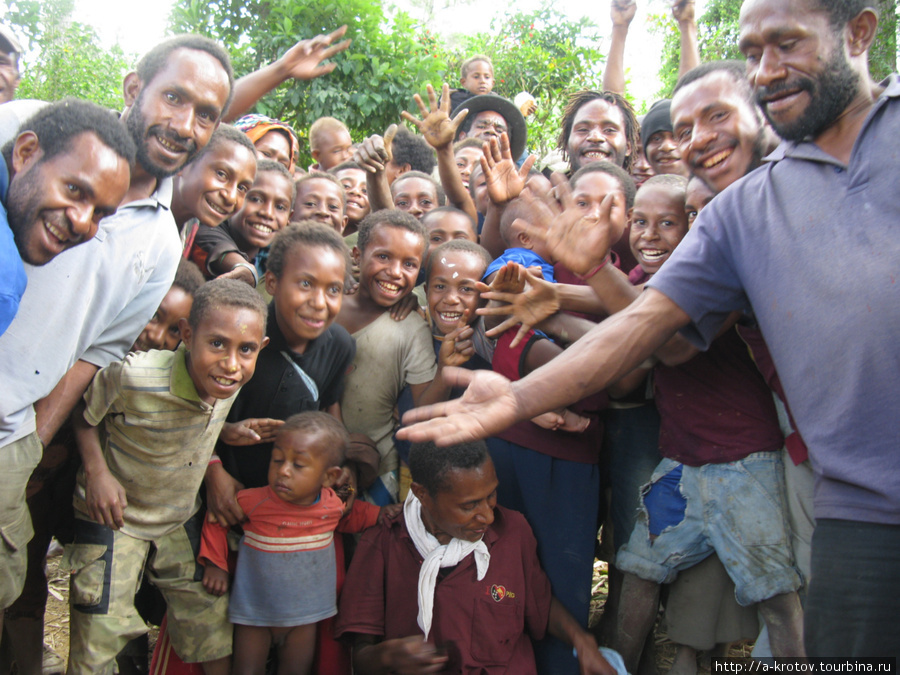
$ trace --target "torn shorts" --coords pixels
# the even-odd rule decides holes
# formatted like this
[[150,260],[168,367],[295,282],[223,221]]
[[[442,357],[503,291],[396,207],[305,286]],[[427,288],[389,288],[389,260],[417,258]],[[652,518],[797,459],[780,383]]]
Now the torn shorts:
[[621,570],[658,583],[671,583],[680,571],[694,566],[715,550],[735,584],[735,595],[739,604],[746,606],[800,588],[800,576],[794,564],[785,512],[785,493],[781,452],[759,452],[735,462],[692,467],[664,458],[654,471],[649,483],[641,488],[642,508],[630,540],[617,554],[616,565]]

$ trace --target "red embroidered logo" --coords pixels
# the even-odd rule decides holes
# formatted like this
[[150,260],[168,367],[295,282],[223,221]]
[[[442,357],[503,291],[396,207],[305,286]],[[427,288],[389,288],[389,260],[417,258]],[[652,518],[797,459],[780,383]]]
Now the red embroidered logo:
[[500,602],[508,594],[504,586],[494,584],[496,585],[492,585],[490,591],[492,599],[496,602]]

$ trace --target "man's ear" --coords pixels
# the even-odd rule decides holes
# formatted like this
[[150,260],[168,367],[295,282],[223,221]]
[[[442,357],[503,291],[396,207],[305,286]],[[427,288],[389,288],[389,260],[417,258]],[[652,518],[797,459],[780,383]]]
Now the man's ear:
[[190,351],[192,344],[193,333],[187,318],[180,318],[178,324],[182,341],[185,345],[185,350]]
[[414,482],[410,485],[410,489],[419,501],[424,503],[426,499],[430,500],[430,497],[425,487],[418,483]]
[[870,8],[866,8],[856,16],[849,21],[847,26],[848,46],[849,52],[851,56],[856,57],[866,54],[872,45],[876,36],[878,20],[877,16]]
[[130,72],[125,78],[123,84],[123,97],[127,108],[130,107],[137,101],[143,85],[142,81],[136,72]]
[[18,135],[15,142],[12,153],[12,168],[13,174],[25,172],[38,161],[44,154],[37,135],[32,131],[26,131]]

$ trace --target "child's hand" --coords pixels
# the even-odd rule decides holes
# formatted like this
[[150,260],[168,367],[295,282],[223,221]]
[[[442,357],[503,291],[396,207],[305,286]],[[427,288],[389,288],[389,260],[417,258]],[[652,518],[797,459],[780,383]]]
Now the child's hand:
[[231,423],[225,423],[218,439],[229,445],[236,446],[242,446],[273,442],[279,428],[283,425],[285,421],[268,418],[253,418]]
[[477,310],[478,314],[486,316],[508,316],[507,320],[485,332],[488,337],[499,335],[518,324],[521,324],[518,334],[511,343],[511,347],[516,347],[531,329],[559,311],[560,303],[557,285],[547,281],[530,269],[523,271],[525,289],[521,292],[502,292],[495,290],[493,283],[489,291],[482,293],[482,298],[492,301],[488,306]]
[[635,0],[613,0],[611,6],[611,19],[614,26],[629,26],[634,18],[636,11],[636,4]]
[[354,153],[353,160],[364,169],[372,173],[384,172],[386,163],[392,160],[392,141],[397,132],[398,127],[395,123],[388,127],[383,137],[376,135],[371,136],[361,143]]
[[236,525],[244,521],[246,517],[236,499],[236,494],[245,487],[227,472],[220,462],[209,465],[204,478],[207,498],[207,520],[228,527]]
[[379,513],[377,521],[379,525],[383,524],[385,519],[397,516],[403,511],[403,504],[389,504],[381,507]]
[[695,22],[695,4],[694,0],[673,0],[672,5],[672,10],[673,16],[677,23],[682,24]]
[[325,60],[346,49],[350,45],[351,40],[345,40],[336,44],[331,44],[336,40],[340,39],[346,32],[348,26],[344,25],[330,34],[319,35],[311,39],[299,41],[284,54],[275,64],[283,74],[283,80],[290,78],[301,80],[310,80],[333,71],[337,64],[322,64]]
[[439,367],[458,367],[469,361],[475,353],[472,338],[474,331],[468,324],[469,316],[469,310],[465,309],[458,320],[457,327],[443,336],[438,356]]
[[590,418],[583,416],[568,409],[564,409],[562,413],[564,422],[556,430],[574,433],[582,433],[587,429],[591,422]]
[[216,596],[222,596],[228,591],[229,583],[229,576],[227,572],[212,564],[207,564],[204,568],[204,572],[202,582],[204,589],[209,593]]
[[414,310],[421,313],[421,309],[419,305],[417,297],[413,293],[409,293],[394,304],[390,309],[389,313],[391,318],[395,321],[401,322]]
[[452,121],[449,117],[450,96],[448,84],[444,82],[439,105],[433,87],[429,84],[426,89],[429,100],[430,108],[426,108],[420,94],[415,94],[414,99],[419,109],[423,119],[418,119],[405,110],[400,115],[416,127],[431,147],[437,150],[444,148],[452,144],[460,125],[467,115],[469,110],[462,110]]
[[574,273],[585,276],[606,259],[612,247],[621,237],[625,229],[627,221],[624,195],[620,191],[612,192],[602,200],[598,213],[586,211],[576,205],[570,187],[564,183],[556,186],[555,190],[562,206],[552,199],[547,202],[534,198],[527,190],[522,196],[530,211],[529,222],[517,218],[515,222],[533,239],[544,242],[547,249],[547,257],[561,263]]
[[355,501],[358,488],[358,476],[355,465],[351,462],[343,467],[341,475],[335,483],[333,487],[334,491],[344,503],[343,515],[348,514],[351,510]]
[[516,158],[512,157],[507,133],[502,133],[499,140],[492,138],[484,144],[483,155],[480,159],[481,166],[487,183],[488,194],[492,202],[499,205],[505,204],[519,196],[524,189],[528,174],[536,159],[533,155],[528,157],[519,169],[516,165]]
[[560,428],[565,422],[564,416],[557,412],[551,411],[531,418],[531,422],[545,429],[552,430],[554,431]]
[[91,475],[86,474],[85,499],[88,514],[93,520],[114,530],[120,529],[124,524],[124,511],[127,506],[127,499],[125,490],[113,475],[107,469]]

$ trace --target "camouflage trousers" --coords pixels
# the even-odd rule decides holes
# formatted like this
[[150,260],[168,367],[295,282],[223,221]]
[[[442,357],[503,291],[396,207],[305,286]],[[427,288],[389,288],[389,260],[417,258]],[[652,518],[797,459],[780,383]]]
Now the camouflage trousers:
[[116,655],[132,639],[146,632],[148,628],[134,607],[134,598],[145,572],[162,593],[167,603],[169,636],[176,653],[187,663],[206,662],[230,655],[232,650],[232,627],[227,618],[228,595],[217,597],[206,592],[202,585],[203,568],[196,563],[202,520],[199,514],[183,526],[154,541],[141,540],[91,521],[75,520],[75,543],[66,546],[60,567],[72,573],[70,596],[71,613],[69,674],[112,673]]

